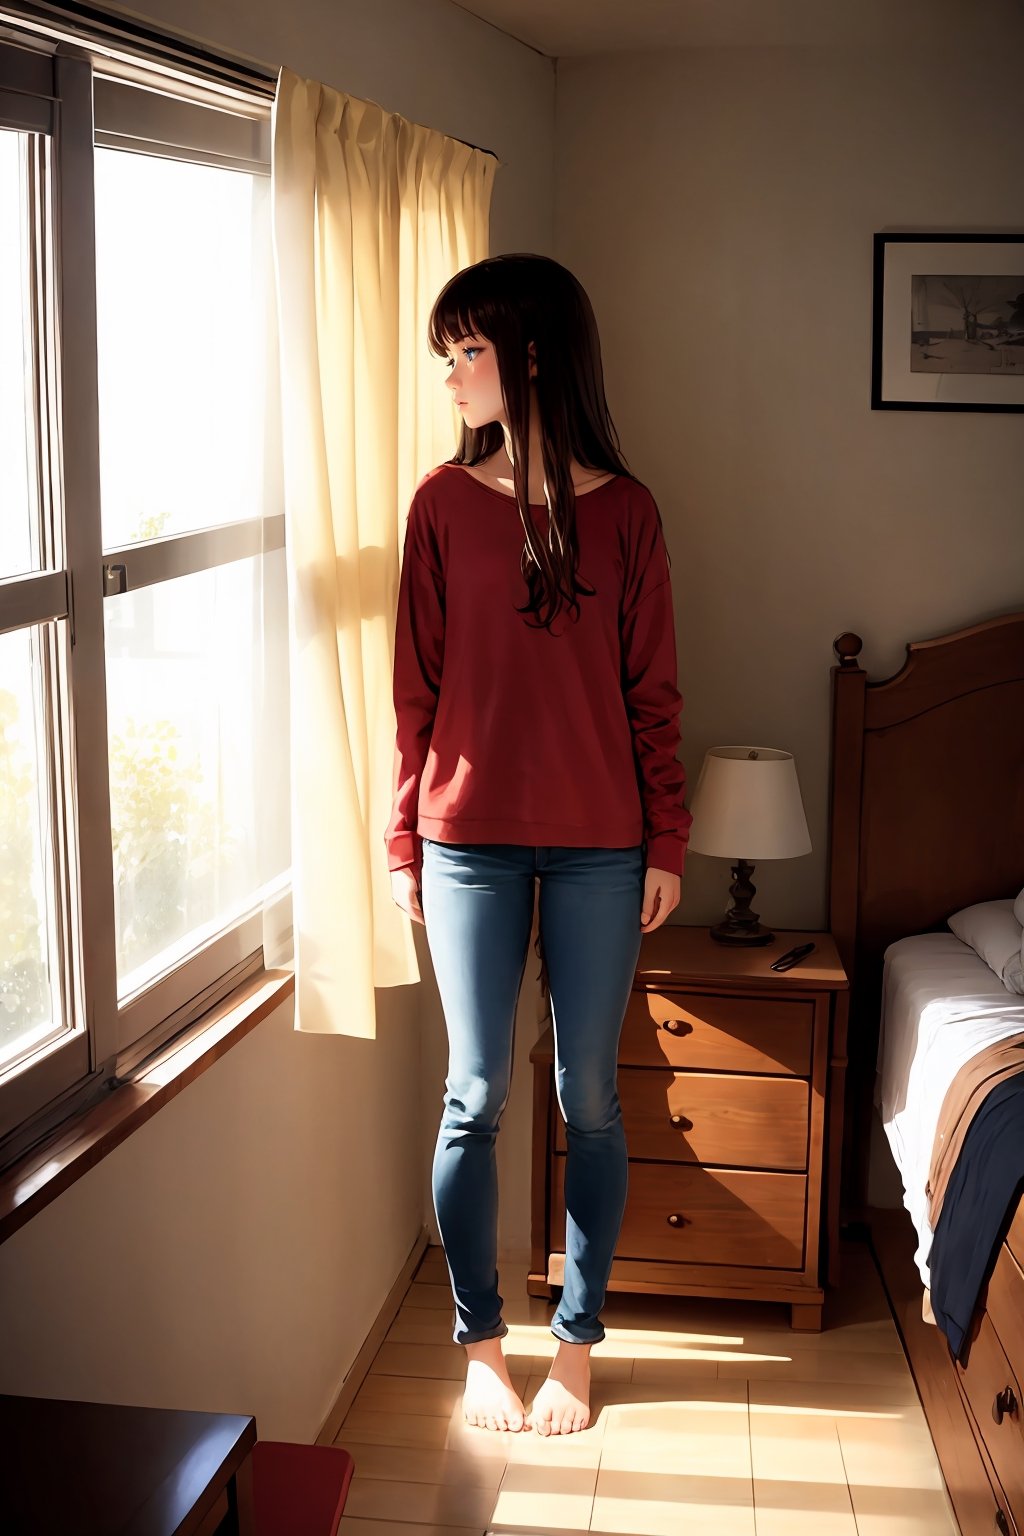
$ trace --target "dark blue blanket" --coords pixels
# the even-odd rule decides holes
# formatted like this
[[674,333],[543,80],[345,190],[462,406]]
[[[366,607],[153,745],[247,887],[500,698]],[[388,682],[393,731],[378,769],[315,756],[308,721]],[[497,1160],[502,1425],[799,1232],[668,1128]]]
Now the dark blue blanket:
[[990,1089],[970,1124],[949,1180],[929,1256],[931,1305],[937,1324],[946,1336],[951,1357],[963,1361],[964,1346],[981,1289],[990,1276],[1024,1184],[1024,1072],[1017,1072]]

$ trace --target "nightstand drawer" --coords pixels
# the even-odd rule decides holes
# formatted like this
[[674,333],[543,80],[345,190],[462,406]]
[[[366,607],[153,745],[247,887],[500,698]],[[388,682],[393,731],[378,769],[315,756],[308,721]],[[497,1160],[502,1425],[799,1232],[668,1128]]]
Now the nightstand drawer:
[[[801,1174],[721,1170],[682,1165],[648,1164],[630,1161],[627,1204],[616,1253],[616,1257],[749,1267],[798,1269],[802,1267],[805,1223],[806,1177]],[[564,1188],[564,1157],[556,1156],[554,1162],[552,1225],[552,1249],[565,1251]]]
[[[648,1068],[621,1068],[618,1073],[618,1089],[629,1153],[633,1158],[756,1168],[806,1170],[809,1120],[809,1087],[804,1079],[730,1074],[671,1072]],[[555,1149],[566,1151],[565,1125],[559,1113],[555,1122]]]
[[810,1070],[814,1011],[813,1000],[715,995],[680,989],[651,991],[632,991],[628,1000],[621,1037],[619,1063],[630,1066],[659,1065],[764,1074],[807,1076]]
[[[765,948],[719,945],[706,927],[665,924],[645,937],[624,1011],[616,1068],[629,1163],[627,1205],[608,1284],[610,1290],[774,1300],[790,1307],[793,1328],[821,1329],[825,1277],[838,1278],[838,1206],[848,1011],[847,980],[831,933],[782,929]],[[567,1154],[565,1129],[557,1099],[555,1025],[552,1017],[532,1048],[534,1105],[531,1180],[531,1266],[527,1280],[529,1295],[549,1298],[564,1278],[566,1226],[564,1179],[576,1145]],[[810,959],[790,973],[772,973],[772,958],[808,941],[814,947]]]

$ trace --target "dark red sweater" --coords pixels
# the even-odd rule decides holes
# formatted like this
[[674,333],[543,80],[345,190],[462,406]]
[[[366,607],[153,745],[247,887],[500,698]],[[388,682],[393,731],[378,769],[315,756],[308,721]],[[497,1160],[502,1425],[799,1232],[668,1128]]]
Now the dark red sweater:
[[[423,836],[440,842],[612,847],[645,846],[645,867],[681,874],[691,818],[683,803],[685,772],[677,756],[680,741],[674,616],[667,553],[653,496],[646,487],[622,475],[577,496],[578,575],[597,591],[595,598],[581,595],[578,621],[564,606],[550,630],[536,627],[536,616],[515,613],[529,595],[519,566],[525,539],[516,501],[451,463],[426,473],[413,496],[406,529],[395,635],[393,692],[397,723],[393,779],[393,811],[385,836],[390,871],[408,866],[421,876]],[[530,507],[538,531],[547,540],[547,506]]]

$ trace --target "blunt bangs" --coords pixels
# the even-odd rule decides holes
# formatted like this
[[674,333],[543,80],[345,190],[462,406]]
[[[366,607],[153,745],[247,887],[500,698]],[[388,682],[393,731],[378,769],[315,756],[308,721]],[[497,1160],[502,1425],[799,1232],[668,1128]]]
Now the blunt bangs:
[[504,320],[505,329],[509,323],[506,312],[518,308],[515,296],[505,291],[507,284],[495,279],[493,259],[462,270],[451,278],[436,299],[428,325],[428,340],[431,351],[443,358],[450,348],[472,334],[495,342]]
[[467,296],[460,297],[457,293],[453,292],[439,298],[429,323],[428,338],[431,351],[440,358],[446,356],[453,347],[470,335],[485,336],[481,320],[467,301]]

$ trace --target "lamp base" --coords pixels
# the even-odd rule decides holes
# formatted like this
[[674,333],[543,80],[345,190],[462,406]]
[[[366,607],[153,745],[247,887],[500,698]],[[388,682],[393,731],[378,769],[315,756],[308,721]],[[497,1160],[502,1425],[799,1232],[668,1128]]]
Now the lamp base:
[[764,927],[759,923],[747,928],[740,927],[724,921],[709,928],[709,935],[717,942],[739,946],[754,946],[768,944],[774,939],[775,935],[771,930]]
[[755,888],[749,879],[755,866],[742,859],[738,859],[732,869],[734,880],[729,890],[734,902],[728,910],[723,920],[709,929],[710,936],[718,942],[740,946],[755,946],[770,943],[776,935],[770,930],[759,923],[759,915],[752,910],[750,904],[755,893]]

